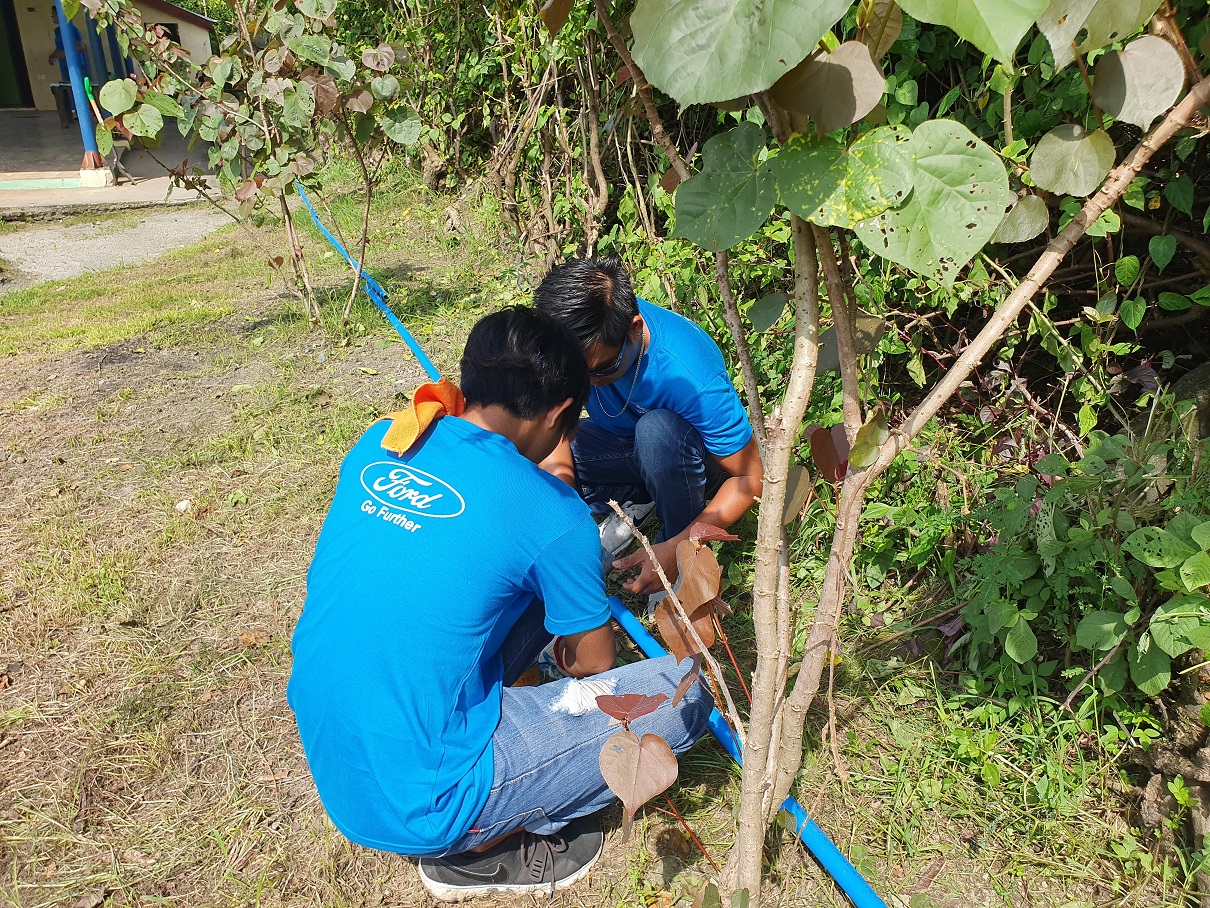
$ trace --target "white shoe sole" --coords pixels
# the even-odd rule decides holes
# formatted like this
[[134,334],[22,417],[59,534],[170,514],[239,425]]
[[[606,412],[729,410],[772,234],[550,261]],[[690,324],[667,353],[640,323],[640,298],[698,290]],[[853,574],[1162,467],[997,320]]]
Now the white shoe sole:
[[[458,903],[472,899],[493,896],[513,896],[527,894],[551,893],[552,889],[550,883],[536,884],[515,884],[509,885],[487,884],[475,886],[454,886],[442,883],[427,877],[418,861],[417,868],[423,887],[437,900],[446,903]],[[554,887],[554,891],[563,891],[585,878],[604,852],[602,847],[592,860],[570,877],[557,882]]]

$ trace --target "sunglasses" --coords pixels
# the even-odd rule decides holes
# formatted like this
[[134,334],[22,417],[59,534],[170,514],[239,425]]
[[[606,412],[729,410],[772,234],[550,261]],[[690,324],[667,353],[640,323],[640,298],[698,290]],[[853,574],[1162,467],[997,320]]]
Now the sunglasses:
[[629,337],[625,338],[617,359],[612,365],[605,369],[591,370],[588,373],[590,377],[598,378],[610,376],[618,371],[621,367],[629,340]]

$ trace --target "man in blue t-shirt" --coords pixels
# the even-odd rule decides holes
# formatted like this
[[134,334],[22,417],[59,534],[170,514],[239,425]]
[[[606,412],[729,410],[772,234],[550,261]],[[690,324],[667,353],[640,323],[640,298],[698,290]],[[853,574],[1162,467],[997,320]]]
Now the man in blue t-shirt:
[[[465,411],[456,406],[403,442],[395,440],[395,422],[408,426],[413,413],[395,414],[370,428],[345,459],[307,578],[307,599],[292,641],[294,661],[287,692],[308,762],[327,814],[345,837],[367,847],[419,857],[420,879],[439,900],[560,888],[583,877],[601,852],[602,834],[590,815],[614,801],[598,768],[601,746],[617,730],[594,704],[597,694],[673,693],[682,675],[671,656],[614,669],[615,647],[599,558],[599,536],[589,510],[572,489],[535,466],[574,430],[588,391],[587,369],[574,338],[560,323],[532,309],[515,307],[484,317],[470,333],[461,365]],[[675,709],[667,705],[631,724],[636,734],[658,733],[679,753],[700,737],[713,702],[700,684]],[[509,687],[546,650],[569,677],[536,687]]]
[[[594,510],[605,513],[610,499],[626,504],[625,510],[638,521],[653,508],[662,525],[653,550],[670,580],[677,576],[676,548],[697,521],[725,528],[741,517],[760,496],[764,476],[758,445],[717,343],[695,322],[635,297],[626,271],[617,259],[584,258],[567,261],[553,268],[535,292],[536,308],[558,318],[576,334],[588,365],[592,391],[587,404],[587,415],[573,441],[563,441],[542,467],[577,488]],[[612,562],[616,570],[640,569],[625,585],[633,593],[655,593],[663,587],[645,551]],[[608,556],[616,556],[630,543],[631,533],[616,519],[606,518],[600,529],[602,544]]]

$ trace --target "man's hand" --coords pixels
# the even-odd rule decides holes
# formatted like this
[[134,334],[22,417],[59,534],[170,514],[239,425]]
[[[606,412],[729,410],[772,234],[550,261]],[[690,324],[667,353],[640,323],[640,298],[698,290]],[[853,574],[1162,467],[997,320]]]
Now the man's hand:
[[[645,549],[641,549],[629,556],[615,560],[611,565],[615,570],[624,571],[640,566],[639,574],[623,583],[624,588],[633,594],[649,594],[665,589]],[[679,573],[676,558],[676,549],[681,538],[677,537],[651,546],[670,583],[675,583]]]

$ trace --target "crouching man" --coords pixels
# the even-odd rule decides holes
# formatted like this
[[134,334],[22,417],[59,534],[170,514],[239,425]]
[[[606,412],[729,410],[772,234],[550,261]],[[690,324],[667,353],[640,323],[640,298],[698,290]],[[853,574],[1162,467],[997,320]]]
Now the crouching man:
[[[587,507],[572,488],[536,466],[574,431],[589,388],[587,365],[574,336],[554,318],[518,306],[489,315],[474,325],[462,358],[462,393],[446,381],[419,389],[412,409],[391,415],[370,428],[346,457],[308,576],[306,602],[293,638],[294,664],[287,692],[309,765],[328,816],[347,838],[366,847],[418,857],[422,883],[439,900],[558,889],[582,879],[602,851],[603,835],[595,813],[614,801],[599,770],[600,747],[617,730],[594,704],[597,693],[672,693],[684,672],[668,657],[615,668],[615,642],[604,591],[598,531]],[[700,684],[674,709],[667,705],[633,723],[635,733],[656,732],[681,753],[700,736],[713,703]],[[535,687],[509,687],[546,648],[569,677]]]

